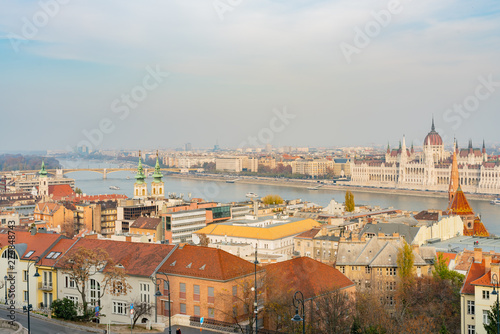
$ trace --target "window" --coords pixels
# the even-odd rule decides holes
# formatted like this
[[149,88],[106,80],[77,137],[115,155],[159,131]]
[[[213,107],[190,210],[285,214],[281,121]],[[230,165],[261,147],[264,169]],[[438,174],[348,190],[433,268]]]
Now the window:
[[94,306],[96,306],[99,299],[100,291],[100,283],[97,281],[93,279],[90,279],[90,303]]
[[113,301],[113,312],[114,314],[125,315],[127,314],[126,308],[126,304],[125,302],[117,301]]
[[28,299],[28,293],[25,289],[25,291],[23,291],[23,295],[24,299],[23,301],[27,301]]
[[467,314],[474,315],[475,313],[475,303],[476,302],[468,300],[470,301],[467,301]]
[[487,325],[489,324],[489,320],[488,317],[489,311],[487,310],[483,310],[483,324]]
[[65,276],[65,288],[75,288],[75,281],[71,278],[69,276]]
[[140,291],[141,297],[140,295],[141,301],[141,302],[148,303],[150,303],[150,295],[149,290],[150,288],[148,283],[140,283]]
[[194,315],[196,316],[200,316],[200,306],[196,305],[194,307]]
[[18,259],[16,252],[12,249],[6,249],[2,254],[2,258],[14,259]]
[[196,301],[200,301],[200,286],[198,285],[193,285],[193,300]]
[[53,297],[52,293],[43,293],[43,303],[44,307],[49,308],[51,307],[53,299]]
[[382,268],[377,268],[377,275],[381,276],[382,274]]
[[23,272],[23,280],[25,283],[28,279],[28,272],[29,271],[25,270]]
[[23,257],[28,258],[32,255],[33,255],[34,251],[30,251]]
[[485,299],[489,299],[490,297],[490,292],[487,290],[483,290],[482,293],[482,298]]
[[185,303],[181,303],[180,306],[180,313],[182,314],[186,314],[186,305]]
[[208,308],[208,317],[211,318],[215,318],[215,312],[214,308]]
[[365,267],[365,272],[366,274],[370,274],[371,272],[371,268],[368,266]]
[[179,298],[184,299],[186,299],[186,284],[184,283],[180,283],[180,291]]
[[46,257],[46,259],[50,259],[54,256],[55,252],[50,252]]
[[396,268],[386,268],[386,275],[389,276],[396,276]]
[[78,304],[78,297],[76,296],[68,296],[65,298],[67,298],[73,302],[77,307]]
[[237,318],[237,307],[235,306],[233,306],[232,311],[233,317],[236,318]]
[[164,310],[168,311],[170,307],[170,305],[169,301],[164,301]]
[[208,303],[213,304],[214,304],[215,299],[214,296],[214,288],[212,287],[208,287]]
[[341,273],[345,274],[345,266],[340,266],[339,269]]
[[468,330],[467,334],[475,334],[475,325],[468,325]]

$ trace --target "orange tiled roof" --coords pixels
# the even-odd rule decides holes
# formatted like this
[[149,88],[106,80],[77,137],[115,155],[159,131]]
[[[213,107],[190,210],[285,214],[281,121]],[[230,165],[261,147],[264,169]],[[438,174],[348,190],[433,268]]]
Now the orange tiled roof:
[[[184,247],[176,249],[158,271],[162,273],[180,275],[201,278],[205,278],[225,281],[253,273],[255,269],[254,264],[240,258],[224,251],[219,249],[199,246],[185,245]],[[262,270],[259,266],[257,270]]]
[[467,273],[464,283],[461,290],[461,294],[474,294],[474,287],[471,283],[479,278],[485,274],[485,268],[484,259],[481,263],[477,263],[475,262],[471,263],[470,267]]
[[126,274],[138,276],[148,276],[152,275],[157,266],[161,263],[174,247],[173,245],[141,243],[96,239],[80,238],[66,254],[58,260],[55,266],[58,268],[64,268],[66,259],[75,251],[80,248],[93,249],[101,249],[106,251],[114,262],[123,266]]
[[[64,256],[65,252],[69,250],[72,246],[74,244],[78,241],[74,239],[70,239],[64,238],[58,241],[45,255],[42,259],[42,260],[41,264],[45,266],[54,266],[54,265],[58,259]],[[57,253],[61,253],[62,254],[57,254]],[[54,252],[54,254],[50,253]]]
[[[64,236],[54,233],[37,233],[33,235],[29,232],[25,232],[17,231],[15,234],[14,244],[25,244],[27,245],[26,249],[23,248],[24,252],[20,255],[21,259],[25,260],[33,258],[37,256],[41,256],[53,246],[59,240],[65,238]],[[5,247],[8,243],[8,233],[0,233],[0,247]],[[29,257],[25,257],[30,251],[34,251]]]
[[474,212],[470,206],[461,188],[462,187],[459,187],[456,192],[452,202],[448,210],[450,213],[461,216],[470,215],[474,215]]
[[61,184],[59,185],[49,185],[49,194],[55,201],[65,198],[69,198],[74,197],[75,193],[69,184]]
[[266,274],[266,280],[268,280],[268,293],[272,294],[275,291],[294,291],[299,290],[304,294],[304,298],[309,298],[331,290],[337,288],[345,288],[355,285],[352,281],[339,271],[331,266],[322,263],[308,257],[301,257],[278,263],[265,266]]
[[447,266],[449,266],[450,261],[455,259],[457,256],[457,254],[456,253],[440,252],[436,252],[436,255],[439,259],[439,255],[443,255],[442,256],[445,261]]

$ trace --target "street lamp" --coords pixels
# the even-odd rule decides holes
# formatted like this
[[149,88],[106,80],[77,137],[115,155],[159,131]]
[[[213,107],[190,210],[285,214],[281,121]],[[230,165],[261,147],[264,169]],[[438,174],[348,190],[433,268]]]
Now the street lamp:
[[159,281],[161,282],[162,281],[167,283],[168,291],[168,303],[169,329],[169,334],[171,334],[171,306],[170,289],[170,285],[168,276],[163,273],[161,274],[165,275],[166,279],[156,277],[156,278],[151,277],[151,278],[155,285],[156,290],[155,295],[155,324],[157,321],[157,298],[161,296],[162,296],[162,294],[159,289]]
[[30,303],[29,299],[30,295],[29,286],[29,271],[30,267],[34,264],[36,269],[36,271],[33,277],[40,277],[40,274],[38,273],[38,269],[35,265],[42,259],[38,256],[33,256],[32,258],[28,259],[27,273],[26,277],[27,281],[27,310],[28,330],[28,334],[30,334],[30,307]]
[[[497,334],[500,334],[500,307],[498,303],[499,303],[499,285],[498,278],[497,274],[493,273],[492,276],[492,282],[494,285],[492,294],[497,296],[497,315],[496,319],[497,325]],[[496,286],[496,290],[495,288]]]
[[257,259],[257,245],[256,243],[255,254],[255,259],[254,263],[255,267],[254,274],[254,292],[255,294],[254,299],[254,303],[255,323],[255,333],[257,334],[258,332],[258,306],[257,299],[258,295],[257,290],[257,264],[259,264],[258,260]]
[[5,305],[9,304],[8,303],[7,288],[7,281],[8,277],[6,274],[4,277],[5,296]]
[[[293,297],[293,304],[295,308],[295,314],[293,318],[291,320],[295,322],[299,322],[302,321],[302,330],[303,334],[305,334],[305,316],[304,299],[303,295],[301,291],[296,291]],[[300,304],[302,307],[302,318],[299,314],[299,308]]]

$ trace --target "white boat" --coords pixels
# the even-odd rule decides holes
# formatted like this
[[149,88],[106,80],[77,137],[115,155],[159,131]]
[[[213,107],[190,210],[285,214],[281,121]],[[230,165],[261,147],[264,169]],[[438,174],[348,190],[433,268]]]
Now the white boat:
[[109,189],[115,190],[119,190],[121,189],[117,186],[110,186]]
[[323,186],[321,185],[317,185],[319,186],[311,187],[306,188],[309,190],[317,190]]
[[258,195],[252,192],[248,192],[246,195],[246,197],[250,198],[254,198],[259,196]]
[[500,205],[500,198],[497,198],[493,200],[489,203],[495,205]]

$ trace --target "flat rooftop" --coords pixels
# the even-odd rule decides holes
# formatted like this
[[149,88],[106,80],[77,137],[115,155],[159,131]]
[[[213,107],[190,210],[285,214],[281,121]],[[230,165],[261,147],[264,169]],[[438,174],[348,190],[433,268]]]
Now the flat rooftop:
[[500,252],[500,237],[487,237],[459,236],[447,240],[429,244],[423,245],[422,247],[428,246],[435,247],[439,251],[452,251],[457,252],[462,251],[465,249],[472,250],[477,247],[482,248],[483,252],[488,252],[492,250],[496,252]]

